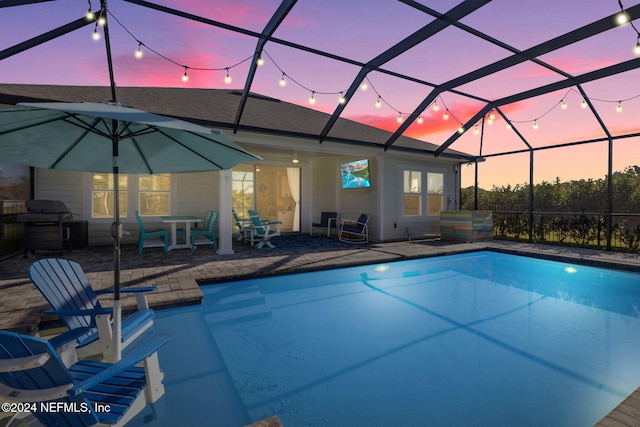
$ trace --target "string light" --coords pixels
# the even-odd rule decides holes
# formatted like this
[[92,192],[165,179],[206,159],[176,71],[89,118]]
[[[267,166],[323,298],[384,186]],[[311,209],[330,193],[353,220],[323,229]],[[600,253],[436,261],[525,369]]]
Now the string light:
[[533,129],[535,130],[539,129],[538,128],[537,120],[534,120]]
[[616,106],[616,111],[619,113],[623,112],[622,111],[621,101],[618,101],[617,108]]
[[630,18],[623,5],[621,0],[617,0],[621,10],[616,16],[616,22],[619,26],[623,26],[629,23],[633,29],[636,33],[637,37],[637,41],[633,49],[634,55],[640,55],[640,32],[633,23]]
[[480,134],[479,133],[478,127],[477,123],[474,128],[473,134],[474,133],[476,135]]
[[264,61],[262,57],[259,57],[257,60],[257,64],[258,66],[262,66],[264,65]]
[[379,95],[378,98],[375,104],[376,109],[377,108],[381,108],[382,104],[381,103],[381,98]]
[[106,24],[106,17],[101,13],[97,21],[97,24],[100,26],[105,26]]
[[458,132],[459,134],[463,134],[465,130],[464,127],[460,127],[458,130]]
[[583,99],[582,104],[581,102],[581,107],[582,109],[586,109],[587,108],[587,104],[586,100]]
[[420,115],[417,120],[418,125],[419,124],[423,124],[424,120],[422,116]]
[[95,41],[99,41],[101,38],[101,36],[99,32],[98,33],[97,24],[92,35],[92,39]]
[[345,99],[344,95],[342,91],[340,94],[339,100],[339,104],[345,104],[346,102],[346,97]]
[[85,18],[86,20],[91,22],[92,21],[95,19],[95,16],[93,12],[92,11],[92,6],[90,0],[88,1],[88,5],[89,3],[87,14],[86,12]]
[[315,104],[316,102],[315,96],[315,92],[313,90],[311,93],[311,97],[309,99],[309,103],[311,104]]
[[187,68],[189,67],[185,66],[184,67],[184,73],[182,77],[182,81],[185,82],[187,82],[189,78],[187,74]]
[[360,89],[364,91],[366,91],[368,88],[367,82],[363,80],[363,81],[360,86]]
[[399,113],[397,118],[397,122],[400,123],[402,123],[403,122],[402,113]]
[[143,53],[141,49],[142,44],[140,41],[139,44],[138,48],[135,52],[135,58],[140,59],[143,57]]
[[640,56],[640,34],[638,34],[637,42],[634,48],[634,54],[638,56]]
[[226,75],[224,79],[224,81],[226,84],[230,84],[232,80],[229,73],[229,68],[226,68]]
[[448,108],[443,116],[443,119],[446,120],[450,119],[449,118],[449,111]]
[[561,108],[566,110],[568,106],[567,105],[565,101],[564,102],[564,98],[561,102]]
[[438,102],[434,102],[433,109],[433,111],[437,111],[435,112],[439,111],[439,107],[437,103]]
[[279,85],[282,87],[286,86],[287,82],[285,78],[285,73],[283,73],[281,78],[279,82]]

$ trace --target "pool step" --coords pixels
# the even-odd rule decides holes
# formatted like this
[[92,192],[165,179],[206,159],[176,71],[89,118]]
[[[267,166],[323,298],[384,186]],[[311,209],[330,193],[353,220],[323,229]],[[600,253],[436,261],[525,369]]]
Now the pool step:
[[205,319],[209,324],[240,320],[248,320],[270,315],[271,311],[267,304],[264,296],[260,291],[257,286],[239,287],[229,284],[217,286],[207,290],[205,297],[206,302],[203,306],[205,313]]
[[226,323],[226,322],[251,320],[264,317],[267,317],[271,315],[271,309],[265,304],[261,305],[251,306],[236,309],[210,313],[205,315],[205,320],[209,325]]

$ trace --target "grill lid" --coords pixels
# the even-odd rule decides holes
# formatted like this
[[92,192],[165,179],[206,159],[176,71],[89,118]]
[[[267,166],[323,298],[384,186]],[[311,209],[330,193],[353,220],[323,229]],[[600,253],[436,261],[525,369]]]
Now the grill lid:
[[42,214],[46,213],[51,214],[62,214],[68,212],[67,208],[63,201],[59,200],[27,200],[25,203],[28,212],[32,214],[37,213]]

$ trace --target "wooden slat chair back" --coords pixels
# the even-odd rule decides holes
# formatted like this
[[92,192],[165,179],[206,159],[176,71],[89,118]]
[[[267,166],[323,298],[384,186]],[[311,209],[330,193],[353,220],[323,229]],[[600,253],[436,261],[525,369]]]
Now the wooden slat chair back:
[[[67,369],[49,342],[40,338],[7,331],[0,331],[0,398],[7,401],[24,402],[29,405],[38,405],[31,415],[46,426],[62,426],[123,425],[136,415],[147,403],[153,403],[165,393],[157,357],[157,350],[170,339],[165,336],[155,337],[133,350],[115,365],[91,360],[82,360]],[[50,411],[40,410],[40,404],[52,403],[56,406]],[[134,366],[145,360],[144,367]]]
[[[59,316],[70,330],[86,327],[90,328],[88,332],[78,338],[78,354],[83,357],[102,353],[108,360],[113,356],[112,329],[111,320],[112,308],[103,308],[98,298],[98,294],[111,293],[113,290],[96,291],[92,288],[82,268],[78,263],[66,259],[48,258],[36,261],[29,267],[29,277],[52,307],[47,313]],[[121,293],[135,293],[138,309],[135,313],[123,318],[122,327],[123,348],[146,330],[153,325],[154,311],[149,308],[145,293],[155,291],[155,287],[145,287],[141,288],[121,288]]]

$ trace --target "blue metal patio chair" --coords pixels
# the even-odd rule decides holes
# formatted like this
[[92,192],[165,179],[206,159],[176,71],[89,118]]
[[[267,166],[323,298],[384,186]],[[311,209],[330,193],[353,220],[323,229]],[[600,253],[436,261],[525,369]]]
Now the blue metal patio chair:
[[[164,394],[163,376],[158,363],[157,350],[169,341],[169,336],[158,336],[131,350],[125,357],[115,364],[86,360],[82,360],[69,367],[65,366],[50,342],[40,338],[7,331],[0,331],[0,397],[3,401],[22,402],[21,407],[29,412],[44,426],[92,426],[97,424],[123,426],[145,407],[147,403],[153,403]],[[144,367],[134,366],[144,360]]]
[[276,247],[269,241],[273,237],[280,236],[280,226],[281,222],[277,222],[263,221],[257,212],[252,210],[248,210],[252,223],[250,227],[251,231],[251,245],[254,246],[254,238],[257,237],[259,241],[255,248],[260,249],[264,248],[265,245],[271,249]]
[[357,220],[345,219],[341,219],[338,237],[340,241],[351,243],[368,243],[368,223],[370,216],[366,214],[361,214]]
[[[111,293],[113,290],[94,291],[81,267],[78,263],[64,259],[49,258],[36,261],[29,268],[29,277],[54,309],[46,312],[47,314],[58,315],[70,330],[78,328],[88,328],[88,332],[79,337],[77,351],[79,358],[102,353],[107,360],[113,360],[112,308],[103,308],[98,299],[98,294]],[[149,308],[145,293],[155,291],[156,287],[144,287],[140,288],[122,288],[120,293],[135,293],[138,310],[132,314],[122,319],[122,345],[123,349],[146,330],[152,326],[155,314],[153,310]]]
[[237,226],[240,234],[236,241],[248,242],[251,237],[251,228],[250,230],[251,220],[244,218],[239,218],[235,210],[236,209],[232,209],[232,215]]
[[195,230],[191,231],[191,247],[194,252],[196,248],[196,236],[202,236],[207,239],[205,242],[210,244],[211,248],[217,249],[216,232],[216,228],[217,226],[219,213],[216,211],[208,211],[208,213],[205,222],[205,227],[200,230]]
[[[144,224],[139,214],[139,211],[134,212],[140,229],[138,247],[138,253],[142,255],[143,251],[144,241],[148,239],[154,239],[158,238],[162,239],[164,245],[164,249],[165,253],[168,252],[169,237],[167,231],[160,229],[153,229],[149,230],[145,229]],[[184,234],[184,231],[181,232]]]
[[313,228],[327,228],[327,236],[330,236],[331,230],[332,228],[337,229],[337,220],[338,212],[321,212],[321,217],[320,222],[316,223],[312,223],[311,230],[310,234],[313,235]]

